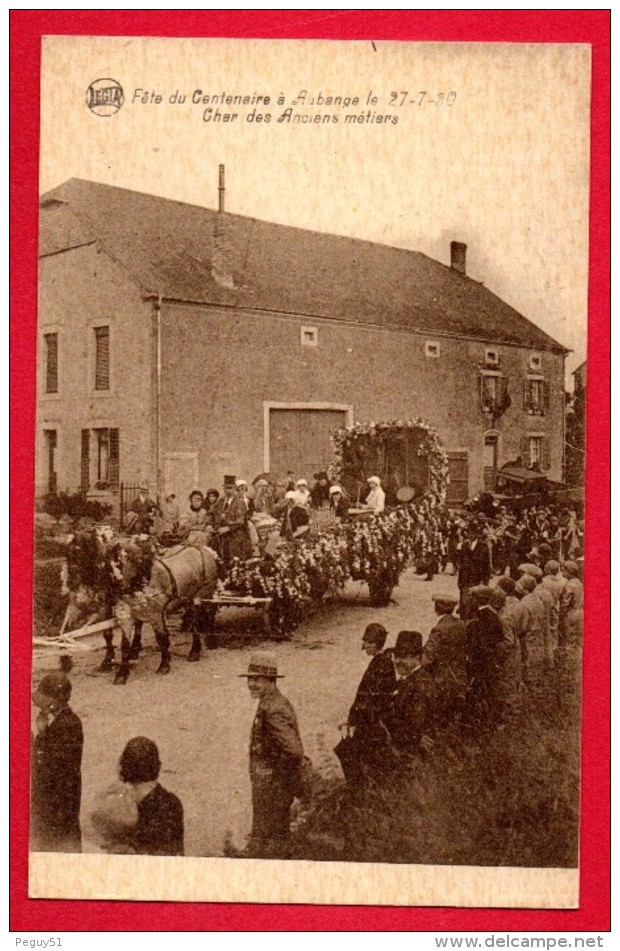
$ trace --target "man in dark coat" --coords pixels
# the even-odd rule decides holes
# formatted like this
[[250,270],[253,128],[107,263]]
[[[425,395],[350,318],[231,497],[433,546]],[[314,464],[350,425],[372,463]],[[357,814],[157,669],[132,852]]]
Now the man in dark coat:
[[358,687],[354,701],[349,713],[348,725],[354,727],[363,727],[369,723],[381,719],[386,709],[396,684],[396,675],[391,651],[383,651],[388,634],[383,625],[372,623],[365,628],[362,643],[362,649],[371,659]]
[[283,676],[278,673],[276,656],[269,652],[259,652],[251,655],[247,673],[239,675],[246,678],[251,696],[259,701],[251,731],[249,756],[253,811],[252,828],[246,855],[253,857],[281,857],[285,856],[290,833],[290,810],[296,796],[300,791],[302,762],[304,753],[294,708],[277,688],[277,680]]
[[161,767],[158,749],[155,743],[146,737],[134,737],[126,745],[120,760],[120,777],[123,782],[131,784],[137,805],[137,824],[127,832],[127,840],[131,851],[137,854],[182,856],[184,852],[184,823],[183,808],[180,800],[157,782]]
[[213,521],[217,535],[219,539],[220,553],[224,564],[228,565],[236,557],[242,560],[250,559],[252,550],[248,526],[248,511],[244,502],[238,495],[235,475],[226,475],[224,479],[224,497],[218,500],[213,509]]
[[433,679],[437,697],[435,716],[437,724],[444,726],[450,723],[461,709],[467,688],[467,677],[465,661],[466,633],[466,623],[453,615],[458,602],[457,598],[449,594],[440,593],[432,596],[438,618],[423,649],[423,665]]
[[460,602],[459,613],[462,620],[470,620],[474,615],[469,594],[469,590],[474,587],[488,584],[492,574],[490,550],[483,536],[483,524],[477,520],[473,520],[467,528],[467,537],[461,547],[459,554],[458,585],[460,592]]
[[479,724],[485,723],[490,726],[496,723],[500,713],[497,705],[498,685],[503,669],[504,655],[502,646],[504,641],[504,630],[497,612],[505,606],[505,593],[499,588],[491,588],[487,586],[480,586],[472,589],[471,595],[477,608],[476,616],[467,625],[467,670],[469,686],[468,710],[473,721]]
[[59,671],[44,676],[33,698],[40,711],[37,717],[37,732],[33,744],[31,788],[31,847],[34,851],[81,852],[81,833],[79,820],[81,796],[81,767],[83,744],[83,733],[81,721],[69,707],[72,685],[66,674]]
[[401,631],[398,635],[393,654],[397,680],[388,711],[382,719],[386,735],[386,750],[385,767],[402,767],[412,763],[432,745],[431,735],[434,726],[433,712],[434,698],[434,686],[431,677],[422,665],[422,635],[416,631]]
[[349,713],[347,723],[343,726],[344,736],[335,749],[340,760],[344,775],[350,787],[359,787],[367,777],[367,771],[380,762],[385,739],[382,719],[388,713],[396,682],[396,674],[391,651],[383,651],[387,635],[386,629],[381,624],[371,623],[365,629],[362,642],[362,650],[372,658],[362,678]]

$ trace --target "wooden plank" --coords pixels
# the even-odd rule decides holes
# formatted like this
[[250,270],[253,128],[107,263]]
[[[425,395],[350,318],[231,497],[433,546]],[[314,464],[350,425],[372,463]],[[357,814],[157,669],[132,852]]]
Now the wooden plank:
[[58,645],[69,642],[75,639],[91,635],[118,626],[115,618],[105,620],[71,631],[64,633],[55,638],[47,638],[33,637],[33,644],[43,645],[47,646]]
[[258,605],[269,606],[272,602],[272,598],[234,597],[224,597],[209,599],[196,598],[193,603],[197,605],[201,604],[222,606],[260,606]]

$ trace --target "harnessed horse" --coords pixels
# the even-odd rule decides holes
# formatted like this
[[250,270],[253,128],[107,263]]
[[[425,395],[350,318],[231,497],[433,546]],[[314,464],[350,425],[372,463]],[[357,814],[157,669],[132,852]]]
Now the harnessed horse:
[[[170,671],[170,637],[166,623],[165,613],[172,603],[190,601],[199,594],[207,598],[213,596],[218,578],[216,559],[213,552],[197,540],[194,544],[183,545],[163,554],[154,554],[150,542],[132,538],[106,538],[95,532],[91,538],[82,537],[68,555],[69,579],[68,588],[76,600],[82,590],[90,593],[91,599],[99,605],[101,614],[116,620],[121,631],[121,662],[114,679],[115,684],[126,684],[130,672],[129,661],[138,658],[142,645],[141,635],[144,622],[151,623],[161,655],[157,673],[165,674]],[[112,671],[115,657],[114,630],[104,632],[106,652],[98,671]],[[194,642],[189,657],[195,659],[196,651]]]

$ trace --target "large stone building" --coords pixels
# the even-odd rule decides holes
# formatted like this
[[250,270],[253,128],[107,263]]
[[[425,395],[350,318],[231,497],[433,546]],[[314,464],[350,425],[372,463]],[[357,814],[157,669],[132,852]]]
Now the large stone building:
[[331,461],[330,432],[343,424],[419,416],[434,424],[451,458],[451,497],[455,501],[494,484],[498,469],[509,461],[544,470],[554,480],[563,476],[565,348],[466,273],[466,247],[453,241],[451,268],[414,251],[278,225],[224,212],[222,188],[217,211],[74,178],[44,195],[41,202],[37,450],[36,481],[38,495],[58,488],[117,498],[120,484],[143,480],[185,496],[191,488],[218,485],[226,472],[251,478],[264,470],[280,476],[289,468],[308,477]]

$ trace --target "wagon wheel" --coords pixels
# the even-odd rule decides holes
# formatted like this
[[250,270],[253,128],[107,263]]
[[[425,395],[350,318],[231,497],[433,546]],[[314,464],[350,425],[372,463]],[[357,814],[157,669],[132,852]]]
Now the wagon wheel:
[[380,607],[387,606],[390,602],[394,586],[394,580],[390,571],[382,571],[377,575],[370,578],[368,584],[371,604],[376,607]]
[[329,585],[328,581],[322,578],[318,573],[314,572],[309,575],[309,580],[312,599],[318,602],[322,601],[328,589]]
[[274,600],[268,610],[268,617],[266,627],[274,640],[287,640],[291,638],[294,630],[299,624],[301,620],[299,610],[295,608],[293,604],[280,601]]

